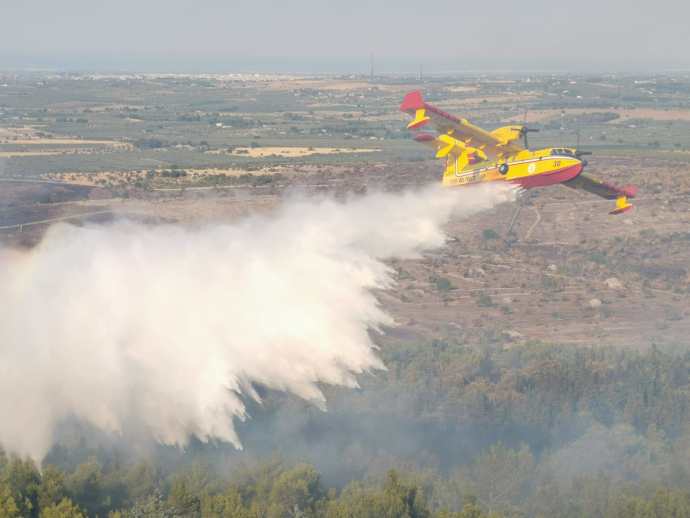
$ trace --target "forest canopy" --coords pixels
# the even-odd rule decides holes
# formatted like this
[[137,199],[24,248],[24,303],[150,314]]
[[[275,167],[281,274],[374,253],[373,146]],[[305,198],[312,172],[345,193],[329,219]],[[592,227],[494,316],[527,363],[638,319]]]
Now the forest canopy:
[[76,435],[55,446],[40,467],[31,460],[4,454],[0,458],[0,517],[156,516],[281,517],[394,517],[573,516],[690,516],[690,354],[653,347],[644,352],[604,348],[573,348],[536,343],[507,347],[470,348],[455,343],[438,342],[383,348],[388,372],[362,379],[362,391],[335,390],[328,396],[332,406],[326,413],[280,394],[266,393],[264,407],[242,431],[247,447],[242,453],[224,445],[195,443],[184,450],[160,446],[142,455],[127,450],[122,443],[106,444]]

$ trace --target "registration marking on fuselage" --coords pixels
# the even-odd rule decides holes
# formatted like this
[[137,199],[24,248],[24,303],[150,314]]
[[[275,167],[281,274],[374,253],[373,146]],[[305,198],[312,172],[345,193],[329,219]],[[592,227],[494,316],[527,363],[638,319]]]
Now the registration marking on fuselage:
[[[472,183],[480,181],[484,178],[486,171],[497,170],[497,166],[495,163],[494,165],[467,171],[456,171],[455,174],[459,181],[459,183]],[[515,165],[533,163],[553,159],[557,160],[563,158],[559,156],[546,156],[511,162],[505,162],[509,167]],[[556,166],[560,165],[560,163],[554,165]],[[467,180],[463,179],[467,177],[469,178]]]

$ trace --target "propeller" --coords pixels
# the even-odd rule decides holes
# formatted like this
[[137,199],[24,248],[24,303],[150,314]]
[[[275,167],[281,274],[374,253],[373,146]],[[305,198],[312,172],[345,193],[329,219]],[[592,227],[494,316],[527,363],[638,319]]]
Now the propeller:
[[580,145],[581,131],[578,129],[576,134],[577,136],[576,144],[575,149],[575,156],[579,158],[580,156],[591,155],[592,155],[592,151],[583,151],[579,149]]
[[539,129],[533,128],[529,128],[525,126],[522,126],[520,131],[523,139],[525,149],[529,149],[527,133],[534,133],[539,132]]
[[581,160],[583,167],[588,165],[588,161],[584,159],[581,159],[582,156],[592,155],[592,151],[583,151],[576,149],[575,153],[575,157]]

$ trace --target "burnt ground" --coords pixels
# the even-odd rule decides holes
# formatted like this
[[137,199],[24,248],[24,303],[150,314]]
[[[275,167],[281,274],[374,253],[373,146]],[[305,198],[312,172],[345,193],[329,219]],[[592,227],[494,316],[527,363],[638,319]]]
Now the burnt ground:
[[[690,167],[684,163],[634,158],[596,157],[588,170],[618,184],[636,183],[640,188],[635,210],[617,217],[607,215],[613,203],[560,186],[528,192],[521,200],[521,210],[510,236],[507,231],[517,205],[506,204],[470,218],[451,221],[446,229],[451,239],[446,247],[425,255],[422,259],[390,262],[397,272],[398,284],[395,290],[378,294],[381,302],[400,324],[379,341],[444,339],[476,344],[501,342],[507,344],[530,340],[583,345],[611,344],[638,348],[685,342],[690,330]],[[38,242],[51,220],[75,216],[74,223],[123,215],[150,221],[174,221],[195,222],[234,218],[274,207],[287,192],[328,192],[338,197],[375,188],[397,189],[426,183],[438,177],[439,164],[431,161],[367,166],[324,166],[312,172],[289,174],[268,185],[158,192],[129,190],[127,199],[113,198],[106,189],[64,185],[0,183],[0,227],[39,222],[35,225],[0,229],[0,239],[8,246],[30,246]]]

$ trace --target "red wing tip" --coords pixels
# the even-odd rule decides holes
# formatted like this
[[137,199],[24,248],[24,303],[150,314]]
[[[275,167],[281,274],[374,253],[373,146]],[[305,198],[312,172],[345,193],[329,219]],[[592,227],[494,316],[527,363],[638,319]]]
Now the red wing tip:
[[635,198],[636,195],[638,190],[637,186],[631,186],[626,186],[621,189],[627,197],[631,198]]
[[633,205],[629,205],[623,208],[615,209],[608,214],[615,215],[621,214],[630,210],[633,209]]
[[424,103],[421,91],[417,90],[418,91],[413,91],[406,94],[400,106],[400,111],[405,112],[413,111],[419,109],[424,108]]

